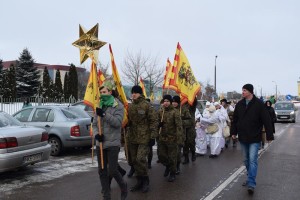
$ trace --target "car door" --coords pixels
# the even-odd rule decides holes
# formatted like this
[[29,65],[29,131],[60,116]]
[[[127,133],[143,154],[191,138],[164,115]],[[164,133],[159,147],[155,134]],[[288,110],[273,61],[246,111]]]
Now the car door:
[[30,119],[32,120],[27,123],[30,125],[38,127],[45,129],[48,133],[52,132],[50,131],[53,126],[54,122],[54,110],[49,108],[36,108],[33,112],[32,118]]

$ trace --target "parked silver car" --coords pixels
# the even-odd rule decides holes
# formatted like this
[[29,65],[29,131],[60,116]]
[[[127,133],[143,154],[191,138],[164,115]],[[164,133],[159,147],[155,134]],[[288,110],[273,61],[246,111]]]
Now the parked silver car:
[[48,133],[43,129],[34,127],[24,126],[17,120],[8,114],[4,112],[0,111],[0,172],[8,171],[22,167],[42,161],[49,159],[51,147],[48,143]]
[[49,136],[49,142],[51,145],[51,155],[56,156],[60,154],[65,148],[76,147],[80,147],[87,146],[91,145],[91,137],[89,132],[90,128],[91,119],[89,115],[85,112],[78,108],[70,106],[38,106],[32,107],[25,108],[12,115],[20,121],[28,125],[44,128],[48,132]]
[[296,115],[295,113],[296,109],[293,103],[294,102],[292,102],[284,101],[275,103],[274,109],[276,116],[276,121],[280,122],[282,121],[286,121],[295,123],[296,119]]

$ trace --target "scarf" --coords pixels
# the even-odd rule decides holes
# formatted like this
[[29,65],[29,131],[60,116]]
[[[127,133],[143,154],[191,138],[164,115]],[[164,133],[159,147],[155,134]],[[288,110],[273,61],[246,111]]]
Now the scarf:
[[112,107],[114,104],[114,97],[111,95],[101,95],[100,98],[100,108],[107,107]]

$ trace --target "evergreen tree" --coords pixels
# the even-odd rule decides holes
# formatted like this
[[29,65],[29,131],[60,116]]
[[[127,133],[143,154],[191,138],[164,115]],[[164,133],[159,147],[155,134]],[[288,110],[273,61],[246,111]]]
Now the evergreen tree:
[[5,70],[4,69],[3,86],[3,96],[6,98],[16,98],[16,82],[15,69],[14,65],[11,65],[9,69]]
[[76,68],[77,67],[73,64],[70,65],[69,74],[69,84],[70,82],[69,86],[72,86],[69,88],[70,94],[71,95],[77,99],[78,99],[78,77]]
[[61,80],[60,72],[59,68],[56,72],[55,82],[54,87],[54,97],[58,99],[61,99],[59,98],[63,97],[62,81]]
[[4,76],[3,67],[2,59],[0,59],[0,95],[3,95],[3,80]]
[[16,67],[16,74],[17,92],[17,96],[20,97],[30,97],[36,95],[39,87],[40,81],[39,82],[40,77],[38,69],[34,66],[34,60],[31,55],[27,48],[25,48],[21,54],[18,60],[18,63]]
[[65,73],[64,82],[64,98],[67,99],[68,99],[70,95],[69,88],[69,76],[67,72]]
[[45,67],[43,73],[43,77],[42,92],[42,96],[45,98],[49,98],[53,96],[52,94],[51,85],[51,78],[48,71],[47,67]]

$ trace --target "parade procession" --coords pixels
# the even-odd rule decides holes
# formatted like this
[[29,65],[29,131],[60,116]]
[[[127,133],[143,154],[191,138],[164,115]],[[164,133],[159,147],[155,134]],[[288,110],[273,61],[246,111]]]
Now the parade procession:
[[247,1],[182,1],[178,0],[126,1],[61,1],[11,0],[1,2],[0,23],[2,28],[0,40],[0,200],[248,200],[300,200],[300,123],[300,80],[299,67],[300,1],[257,0]]

